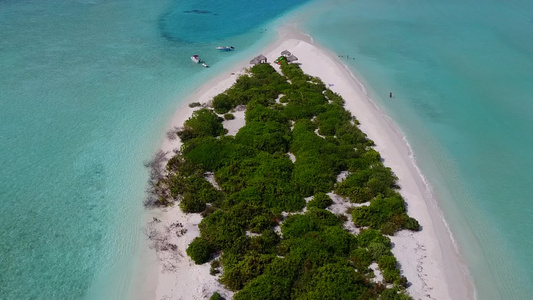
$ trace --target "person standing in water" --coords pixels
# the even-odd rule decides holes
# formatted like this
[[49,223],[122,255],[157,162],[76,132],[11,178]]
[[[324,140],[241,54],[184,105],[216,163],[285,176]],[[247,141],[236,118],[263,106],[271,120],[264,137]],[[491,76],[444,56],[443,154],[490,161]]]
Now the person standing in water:
[[393,96],[392,92],[390,92],[389,97],[392,98]]

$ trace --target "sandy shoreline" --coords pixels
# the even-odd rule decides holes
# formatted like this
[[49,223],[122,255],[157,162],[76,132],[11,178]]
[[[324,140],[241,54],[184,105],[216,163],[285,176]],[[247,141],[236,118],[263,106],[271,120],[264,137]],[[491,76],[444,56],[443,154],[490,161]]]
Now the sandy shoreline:
[[[288,26],[280,30],[280,38],[261,52],[272,62],[282,50],[287,49],[297,56],[303,72],[319,77],[333,91],[342,95],[346,102],[346,107],[361,123],[360,127],[376,144],[376,150],[380,152],[386,166],[391,168],[399,178],[400,191],[407,203],[409,215],[417,219],[424,229],[419,232],[401,231],[391,238],[394,244],[393,252],[401,266],[401,270],[411,284],[407,291],[415,299],[474,299],[474,290],[467,272],[462,262],[433,195],[415,164],[411,150],[400,130],[393,123],[365,94],[363,87],[333,53],[316,45],[311,38]],[[177,246],[176,255],[169,256],[167,251],[160,252],[159,259],[152,259],[153,267],[159,269],[157,278],[153,277],[146,285],[154,299],[207,299],[215,290],[227,297],[231,297],[232,293],[225,290],[215,276],[209,275],[209,263],[198,267],[185,254],[186,247],[199,233],[197,225],[202,218],[197,214],[184,215],[176,206],[165,211],[158,210],[150,214],[150,218],[155,217],[161,222],[151,222],[150,226],[160,230],[166,229],[171,237],[169,241]],[[180,127],[195,109],[187,107],[190,102],[205,103],[231,86],[240,73],[247,67],[251,57],[199,88],[175,114],[169,128]],[[236,120],[224,122],[224,126],[231,132],[235,132],[242,124],[243,114],[236,113]],[[169,140],[165,138],[161,149],[170,153],[181,146],[179,140]]]

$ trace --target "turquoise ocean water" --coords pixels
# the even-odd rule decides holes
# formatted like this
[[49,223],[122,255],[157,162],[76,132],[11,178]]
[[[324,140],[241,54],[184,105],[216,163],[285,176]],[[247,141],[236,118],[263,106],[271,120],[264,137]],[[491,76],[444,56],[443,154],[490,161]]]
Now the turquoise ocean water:
[[[264,25],[304,2],[293,0],[289,6],[280,1],[237,3],[233,1],[127,1],[89,0],[85,1],[37,0],[22,1],[0,0],[0,204],[0,299],[126,299],[133,280],[139,245],[143,238],[143,202],[147,173],[142,164],[157,151],[174,111],[187,96],[204,82],[223,71],[242,55],[251,57],[274,37],[275,30],[264,30]],[[207,69],[192,63],[189,56],[199,54],[213,68]],[[239,50],[232,53],[218,53],[214,48],[220,45],[233,45]]]
[[[409,1],[373,0],[343,1],[317,1],[304,26],[319,43],[344,56],[343,60],[364,80],[370,97],[376,102],[395,120],[407,137],[412,147],[418,164],[432,186],[476,285],[477,299],[533,299],[533,259],[531,255],[533,224],[533,199],[530,192],[533,164],[533,97],[531,93],[533,86],[533,3],[529,1],[477,1]],[[389,99],[389,90],[394,93],[394,99]]]
[[[0,299],[122,299],[128,296],[142,235],[143,195],[147,174],[142,164],[156,151],[173,112],[191,91],[244,57],[250,57],[275,37],[275,22],[307,1],[178,1],[100,0],[72,1],[0,0],[0,229]],[[533,261],[530,255],[533,210],[527,192],[533,177],[529,171],[533,166],[533,140],[530,136],[533,106],[527,93],[533,81],[533,37],[533,4],[523,1],[424,1],[315,0],[295,13],[304,27],[318,42],[336,52],[356,59],[344,60],[363,79],[371,97],[400,125],[412,146],[421,169],[432,184],[476,284],[479,299],[532,299]],[[205,70],[191,63],[189,57],[197,53],[213,67]],[[239,50],[232,53],[216,53],[214,46],[233,45]],[[385,98],[393,90],[395,99]]]

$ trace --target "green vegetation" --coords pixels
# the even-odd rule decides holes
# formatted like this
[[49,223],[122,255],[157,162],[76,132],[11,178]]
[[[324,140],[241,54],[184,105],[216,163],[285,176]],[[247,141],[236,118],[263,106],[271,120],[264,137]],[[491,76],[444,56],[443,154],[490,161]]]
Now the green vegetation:
[[195,138],[206,136],[218,136],[225,133],[222,123],[221,123],[223,119],[217,116],[216,114],[209,110],[204,108],[194,112],[192,117],[186,121],[185,121],[183,129],[178,132],[178,135],[183,142],[191,140]]
[[209,243],[203,239],[196,237],[190,244],[186,251],[187,253],[196,264],[202,264],[206,262],[210,259],[211,253],[211,247]]
[[416,231],[419,230],[419,225],[417,221],[406,214],[405,205],[403,200],[399,194],[395,193],[394,195],[384,198],[380,195],[370,202],[370,206],[359,207],[353,210],[352,215],[355,225],[363,227],[369,227],[375,229],[381,229],[381,232],[385,234],[391,235],[399,229],[408,229]]
[[190,106],[188,107],[193,108],[201,106],[201,103],[200,102],[193,102],[188,105]]
[[[408,280],[401,276],[391,249],[390,235],[401,229],[420,230],[418,222],[407,215],[404,200],[398,192],[395,174],[383,165],[379,153],[372,149],[373,143],[358,129],[358,123],[344,107],[344,101],[341,96],[327,89],[320,79],[304,74],[298,66],[281,61],[282,76],[266,63],[252,67],[248,74],[241,76],[232,87],[212,100],[213,110],[205,108],[196,111],[177,134],[183,142],[182,148],[167,164],[167,175],[156,184],[168,190],[159,201],[163,206],[178,202],[183,212],[200,213],[204,217],[199,225],[201,236],[194,239],[186,253],[199,265],[218,257],[211,262],[211,275],[221,273],[220,282],[236,293],[236,299],[411,299],[403,293]],[[347,198],[352,202],[368,204],[351,210],[354,224],[362,229],[356,237],[343,228],[347,215],[335,215],[326,209],[334,203],[327,194],[332,192]],[[225,114],[224,119],[231,119],[229,112],[240,105],[246,105],[246,125],[234,136],[227,136],[218,114]],[[377,264],[390,288],[372,281],[371,263]],[[206,172],[213,172],[217,188],[205,179]],[[341,183],[336,180],[342,171],[349,174]],[[305,197],[312,197],[304,214],[299,213],[306,205]],[[288,151],[296,157],[295,164],[289,158]],[[221,296],[216,293],[210,298],[218,300]],[[282,232],[274,230],[279,225]]]
[[234,115],[230,113],[226,113],[225,115],[224,113],[224,120],[231,120],[235,119],[235,116]]
[[224,300],[224,298],[217,292],[215,292],[215,294],[214,292],[210,298],[210,300]]
[[220,273],[219,266],[220,268],[220,261],[216,259],[211,262],[210,274],[214,276],[215,275],[219,273]]
[[234,104],[234,103],[230,97],[226,94],[219,94],[213,98],[212,104],[214,109],[216,113],[220,114],[224,114],[230,111]]
[[323,193],[317,193],[313,198],[312,200],[307,203],[307,207],[310,208],[314,207],[316,208],[325,209],[330,206],[333,202],[333,201],[327,194]]

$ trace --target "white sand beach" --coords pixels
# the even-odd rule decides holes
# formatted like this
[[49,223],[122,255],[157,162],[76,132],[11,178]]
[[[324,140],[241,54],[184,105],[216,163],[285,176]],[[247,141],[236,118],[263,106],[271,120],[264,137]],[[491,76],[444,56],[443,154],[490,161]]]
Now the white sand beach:
[[[402,133],[388,116],[367,97],[362,86],[348,69],[340,61],[335,54],[315,44],[311,38],[288,26],[280,30],[280,38],[261,52],[270,62],[274,61],[284,49],[288,50],[297,56],[304,72],[320,78],[333,91],[342,95],[346,102],[346,107],[361,123],[360,127],[376,145],[376,150],[380,152],[386,166],[391,168],[399,179],[400,191],[407,203],[409,215],[417,219],[423,228],[420,232],[401,231],[391,238],[394,245],[392,250],[401,266],[401,270],[411,284],[407,292],[415,299],[474,299],[474,290],[467,272],[463,264],[435,199],[424,178],[416,166],[411,150]],[[201,220],[199,213],[186,215],[176,206],[162,211],[158,210],[152,214],[160,221],[154,221],[149,224],[160,230],[164,228],[170,233],[170,241],[177,246],[176,254],[168,257],[168,251],[159,251],[158,274],[157,285],[153,299],[207,299],[216,291],[231,299],[232,293],[224,289],[215,276],[209,275],[209,264],[195,265],[185,252],[187,246],[199,233],[197,225]],[[190,102],[207,103],[216,95],[230,87],[244,68],[249,67],[251,57],[203,86],[181,107],[177,111],[169,128],[180,127],[195,109],[187,107]],[[244,113],[237,111],[235,120],[223,122],[230,134],[235,133],[244,123]],[[169,140],[165,138],[161,150],[169,152],[180,147],[179,139]]]

